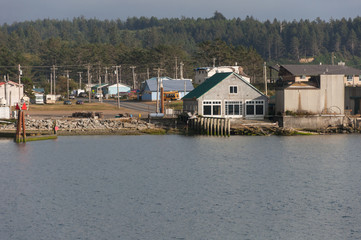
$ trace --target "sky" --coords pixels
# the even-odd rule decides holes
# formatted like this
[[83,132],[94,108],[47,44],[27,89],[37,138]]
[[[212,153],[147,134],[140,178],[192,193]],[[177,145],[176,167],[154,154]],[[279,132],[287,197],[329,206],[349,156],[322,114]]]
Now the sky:
[[276,19],[290,21],[303,19],[314,20],[318,17],[328,22],[330,19],[353,18],[361,15],[361,0],[248,0],[221,0],[217,1],[211,0],[0,0],[0,24],[11,24],[15,22],[30,21],[40,19],[67,19],[71,20],[75,17],[95,18],[100,20],[109,19],[107,20],[118,19],[125,20],[129,17],[139,17],[176,18],[186,17],[201,18],[211,18],[216,10],[221,13],[228,19],[237,18],[245,19],[247,16],[251,16],[258,20],[263,21]]

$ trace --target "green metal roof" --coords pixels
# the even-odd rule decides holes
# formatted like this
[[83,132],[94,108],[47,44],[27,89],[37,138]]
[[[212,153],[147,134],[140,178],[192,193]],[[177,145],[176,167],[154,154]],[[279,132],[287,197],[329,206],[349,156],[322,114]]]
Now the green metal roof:
[[226,78],[230,75],[234,73],[230,72],[227,72],[225,73],[217,73],[212,76],[205,81],[196,88],[186,95],[183,99],[189,99],[198,98],[200,97],[211,89]]
[[110,84],[104,83],[101,84],[98,84],[91,87],[92,88],[99,88]]

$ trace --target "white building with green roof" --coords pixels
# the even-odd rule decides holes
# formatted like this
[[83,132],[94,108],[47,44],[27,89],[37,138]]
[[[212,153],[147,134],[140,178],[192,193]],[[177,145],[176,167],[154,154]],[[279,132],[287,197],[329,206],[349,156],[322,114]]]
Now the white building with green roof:
[[261,92],[248,82],[241,76],[235,73],[231,73],[218,73],[209,78],[183,98],[183,111],[208,117],[237,118],[258,119],[262,119],[267,115],[268,109],[268,97]]

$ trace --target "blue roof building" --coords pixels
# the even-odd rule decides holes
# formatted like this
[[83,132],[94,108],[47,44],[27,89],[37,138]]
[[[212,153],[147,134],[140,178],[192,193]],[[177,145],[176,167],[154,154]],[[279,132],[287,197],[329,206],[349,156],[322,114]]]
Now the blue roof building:
[[[160,85],[162,81],[164,92],[173,91],[178,91],[180,98],[184,97],[187,94],[194,89],[191,79],[172,79],[168,77],[160,77],[159,83]],[[154,77],[147,80],[142,83],[141,94],[141,99],[145,101],[156,101],[157,99],[157,77]],[[160,99],[160,89],[159,91],[159,101]]]
[[117,87],[117,84],[109,85],[102,87],[103,96],[104,95],[108,95],[113,96],[117,95],[117,91],[119,87],[119,93],[123,94],[125,93],[129,93],[131,91],[131,87],[127,85],[120,83],[119,83]]
[[33,88],[32,91],[37,93],[41,93],[44,94],[45,92],[44,88]]
[[104,83],[102,84],[98,84],[91,87],[91,92],[94,94],[102,90],[102,88],[103,88],[109,84]]

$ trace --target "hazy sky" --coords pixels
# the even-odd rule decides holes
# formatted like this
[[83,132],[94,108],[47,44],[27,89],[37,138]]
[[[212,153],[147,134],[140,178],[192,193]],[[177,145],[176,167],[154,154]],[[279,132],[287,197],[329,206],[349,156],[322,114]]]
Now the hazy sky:
[[16,21],[34,20],[47,18],[54,19],[71,19],[74,17],[84,16],[85,18],[110,19],[118,19],[125,20],[129,17],[139,17],[143,16],[148,17],[154,16],[158,18],[178,18],[182,17],[207,18],[212,17],[215,11],[221,12],[226,18],[240,17],[242,20],[247,16],[252,16],[261,21],[277,19],[290,21],[304,19],[314,20],[318,17],[327,21],[331,19],[349,18],[353,18],[361,15],[361,0],[251,0],[220,0],[218,1],[206,0],[100,0],[0,0],[0,24],[6,23],[10,24]]

